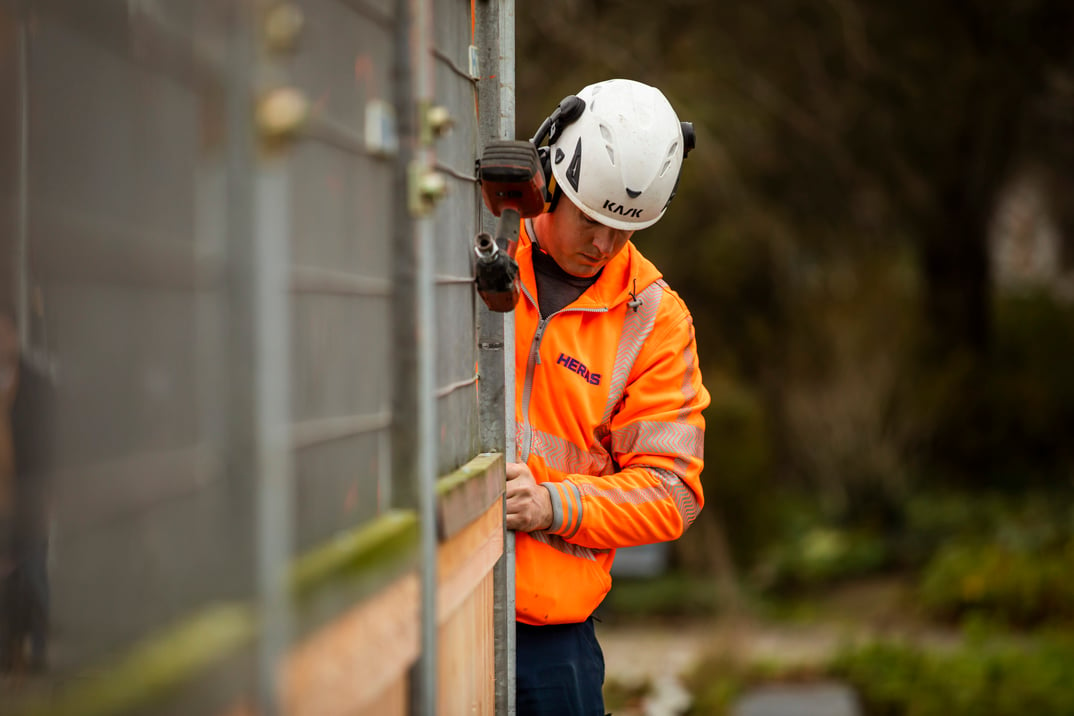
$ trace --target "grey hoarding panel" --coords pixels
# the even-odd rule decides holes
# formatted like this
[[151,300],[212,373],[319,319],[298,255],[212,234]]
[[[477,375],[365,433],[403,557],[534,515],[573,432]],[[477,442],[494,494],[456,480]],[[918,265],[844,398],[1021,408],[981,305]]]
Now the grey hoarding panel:
[[[224,302],[222,245],[228,200],[223,177],[222,136],[211,131],[221,113],[221,80],[208,74],[190,39],[198,3],[143,3],[138,13],[129,5],[107,2],[88,12],[82,3],[37,2],[29,33],[29,277],[35,340],[42,369],[55,380],[55,472],[50,483],[52,627],[51,667],[61,675],[176,619],[206,601],[250,594],[252,528],[247,495],[225,480],[223,440]],[[147,41],[171,37],[172,44]]]

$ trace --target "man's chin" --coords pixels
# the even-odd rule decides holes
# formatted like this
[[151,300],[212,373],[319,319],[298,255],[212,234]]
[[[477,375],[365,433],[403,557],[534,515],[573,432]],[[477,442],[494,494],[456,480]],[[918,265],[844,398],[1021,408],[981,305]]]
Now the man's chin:
[[566,272],[577,278],[592,278],[599,272],[601,267],[575,266]]
[[590,278],[596,275],[602,268],[604,264],[601,262],[593,262],[584,259],[573,262],[571,266],[565,269],[571,275],[582,278]]

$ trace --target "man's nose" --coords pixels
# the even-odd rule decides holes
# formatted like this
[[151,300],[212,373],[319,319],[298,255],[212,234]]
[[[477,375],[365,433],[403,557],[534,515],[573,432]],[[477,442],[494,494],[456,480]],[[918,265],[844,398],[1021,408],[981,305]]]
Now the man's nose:
[[594,234],[593,241],[594,247],[605,257],[610,256],[614,250],[616,241],[617,230],[607,227],[602,227]]

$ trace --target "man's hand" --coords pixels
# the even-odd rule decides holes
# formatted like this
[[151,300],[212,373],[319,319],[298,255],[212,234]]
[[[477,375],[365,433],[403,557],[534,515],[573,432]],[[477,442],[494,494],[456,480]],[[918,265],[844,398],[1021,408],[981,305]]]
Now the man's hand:
[[508,463],[506,467],[506,525],[508,529],[526,532],[542,530],[551,526],[553,518],[551,499],[547,489],[539,485],[526,465],[518,463]]

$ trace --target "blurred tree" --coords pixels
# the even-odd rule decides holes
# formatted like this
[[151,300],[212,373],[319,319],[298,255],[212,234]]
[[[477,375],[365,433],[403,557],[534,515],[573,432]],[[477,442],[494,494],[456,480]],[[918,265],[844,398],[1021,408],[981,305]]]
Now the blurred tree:
[[[700,124],[702,167],[715,185],[695,194],[694,227],[708,225],[716,212],[773,214],[794,230],[795,241],[822,251],[853,251],[911,237],[925,278],[923,307],[934,338],[944,350],[986,347],[989,330],[989,283],[985,236],[996,194],[1018,158],[1030,151],[1053,165],[1070,154],[1074,135],[1041,131],[1047,121],[1054,129],[1057,96],[1064,95],[1059,111],[1070,110],[1070,84],[1074,75],[1074,3],[1064,0],[975,1],[801,0],[752,3],[713,3],[706,0],[672,0],[657,4],[624,0],[550,0],[519,7],[519,56],[539,60],[518,65],[519,114],[535,126],[560,97],[590,81],[609,76],[628,76],[663,87],[683,116]],[[1040,110],[1051,100],[1051,119]],[[1056,167],[1064,178],[1069,163]]]

